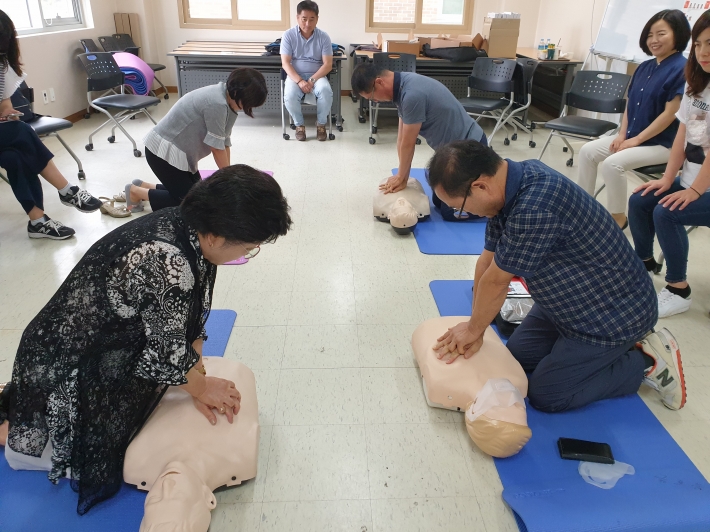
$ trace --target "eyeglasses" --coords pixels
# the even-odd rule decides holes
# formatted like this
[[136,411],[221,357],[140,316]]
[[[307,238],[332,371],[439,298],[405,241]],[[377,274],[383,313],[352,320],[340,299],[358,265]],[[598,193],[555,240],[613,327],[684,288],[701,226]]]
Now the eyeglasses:
[[244,256],[245,259],[251,259],[255,257],[259,254],[260,250],[260,245],[258,245],[255,247],[250,251],[246,254]]
[[457,218],[461,218],[464,217],[463,213],[466,212],[464,209],[466,202],[470,192],[470,188],[471,184],[476,180],[474,179],[469,181],[460,210],[459,210],[458,214],[454,213]]

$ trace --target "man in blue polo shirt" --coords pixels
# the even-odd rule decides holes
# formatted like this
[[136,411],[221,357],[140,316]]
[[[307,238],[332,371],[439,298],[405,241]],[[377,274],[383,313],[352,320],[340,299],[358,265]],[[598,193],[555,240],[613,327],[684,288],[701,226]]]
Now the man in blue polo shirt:
[[306,141],[305,125],[301,105],[307,94],[314,94],[317,108],[317,139],[324,142],[327,138],[326,125],[329,119],[333,98],[333,91],[326,76],[331,72],[333,59],[331,39],[328,34],[316,27],[318,21],[319,9],[315,1],[303,0],[297,6],[297,25],[285,31],[281,39],[280,48],[282,67],[288,76],[285,82],[284,103],[296,126],[296,140]]
[[682,408],[687,398],[678,343],[667,329],[651,332],[659,316],[653,284],[644,266],[611,215],[595,200],[567,178],[536,160],[519,163],[502,159],[491,149],[473,141],[459,141],[439,148],[429,164],[428,182],[444,202],[488,218],[485,248],[475,267],[473,317],[443,334],[435,347],[439,356],[452,363],[460,354],[470,358],[481,346],[483,333],[503,305],[510,280],[516,275],[523,277],[536,304],[508,341],[507,346],[529,375],[528,396],[532,405],[541,410],[553,412],[581,407],[594,401],[634,393],[643,381],[657,390],[665,407],[676,410]]
[[[466,111],[449,89],[437,80],[416,73],[381,70],[372,63],[364,63],[356,67],[352,74],[351,85],[356,94],[376,102],[392,102],[396,105],[399,116],[397,147],[399,162],[397,174],[389,178],[385,184],[380,187],[385,193],[399,192],[405,188],[408,180],[416,145],[417,136],[421,135],[433,149],[456,140],[472,139],[487,145],[487,140],[481,127]],[[443,209],[435,193],[433,199],[435,206]]]

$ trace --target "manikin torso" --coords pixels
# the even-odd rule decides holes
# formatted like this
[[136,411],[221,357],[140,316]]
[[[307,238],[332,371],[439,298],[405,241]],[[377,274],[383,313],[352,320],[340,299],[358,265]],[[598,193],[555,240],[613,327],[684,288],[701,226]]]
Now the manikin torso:
[[[416,329],[412,337],[413,352],[421,372],[427,401],[432,406],[463,411],[467,410],[489,380],[506,379],[516,388],[522,400],[527,394],[528,381],[523,369],[490,326],[485,332],[483,344],[480,350],[467,360],[462,355],[450,364],[438,359],[433,349],[437,339],[450,328],[462,322],[468,321],[471,317],[461,316],[459,317],[444,317],[427,320]],[[525,432],[528,431],[526,409],[524,403],[516,402],[509,406],[495,406],[487,410],[482,418],[487,421],[504,422],[509,429],[511,423]]]
[[230,425],[224,415],[217,415],[217,423],[213,426],[195,407],[191,396],[178,388],[170,388],[142,429],[128,447],[124,465],[124,481],[150,491],[146,499],[144,520],[141,525],[141,532],[206,532],[210,521],[210,511],[217,505],[212,491],[221,486],[233,486],[256,476],[259,435],[258,412],[255,378],[250,369],[236,361],[213,357],[204,357],[204,364],[208,375],[231,380],[242,395],[241,408]]
[[[410,177],[406,188],[400,192],[385,194],[382,190],[378,190],[373,199],[373,215],[381,221],[388,221],[398,231],[410,230],[420,220],[430,215],[430,202],[419,181]],[[384,184],[388,180],[384,179],[380,184]]]

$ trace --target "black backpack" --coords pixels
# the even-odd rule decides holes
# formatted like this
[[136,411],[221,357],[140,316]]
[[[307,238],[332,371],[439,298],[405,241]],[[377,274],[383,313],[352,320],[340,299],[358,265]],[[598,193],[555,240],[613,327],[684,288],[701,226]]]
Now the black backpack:
[[449,47],[432,49],[429,43],[423,45],[423,55],[427,57],[442,59],[448,60],[452,62],[472,62],[479,57],[487,57],[487,53],[483,50],[479,50],[472,46],[464,47]]

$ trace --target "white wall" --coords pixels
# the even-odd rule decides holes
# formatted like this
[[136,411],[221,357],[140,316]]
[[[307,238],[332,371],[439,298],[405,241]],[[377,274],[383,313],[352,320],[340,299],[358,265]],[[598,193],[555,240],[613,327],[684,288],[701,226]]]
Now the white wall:
[[[20,48],[24,69],[28,74],[27,83],[35,89],[35,111],[40,114],[62,117],[68,116],[86,107],[86,73],[75,56],[83,51],[79,42],[80,38],[96,38],[100,35],[110,35],[115,33],[113,14],[116,10],[117,0],[87,0],[89,20],[93,19],[92,27],[84,29],[25,36],[20,37]],[[42,100],[41,89],[54,88],[56,101],[45,105]]]
[[549,38],[556,43],[560,40],[560,50],[565,51],[571,51],[574,58],[583,61],[587,56],[590,47],[596,39],[604,14],[608,0],[541,0],[535,42],[538,42],[540,38]]
[[[270,41],[280,36],[279,31],[211,30],[185,29],[179,27],[177,0],[87,0],[93,15],[93,27],[83,30],[21,37],[21,49],[30,84],[38,90],[54,87],[57,98],[56,102],[44,105],[39,96],[36,109],[39,113],[57,116],[67,116],[80,110],[86,106],[85,98],[86,84],[84,72],[75,57],[79,50],[78,39],[85,37],[94,38],[116,32],[112,14],[117,11],[139,14],[143,42],[142,55],[147,61],[166,64],[168,68],[158,74],[166,85],[177,85],[174,59],[166,54],[188,40],[223,40]],[[518,11],[522,16],[519,46],[526,47],[535,46],[539,38],[551,38],[555,43],[561,38],[560,49],[572,52],[574,57],[583,60],[598,31],[608,0],[499,0],[475,0],[473,32],[480,32],[484,16],[491,11]],[[319,0],[321,15],[319,25],[339,44],[372,42],[377,34],[365,32],[365,0]],[[295,25],[295,10],[298,0],[291,0],[291,11]],[[385,39],[401,38],[402,34],[384,34]],[[349,79],[344,79],[343,88],[349,88]]]

